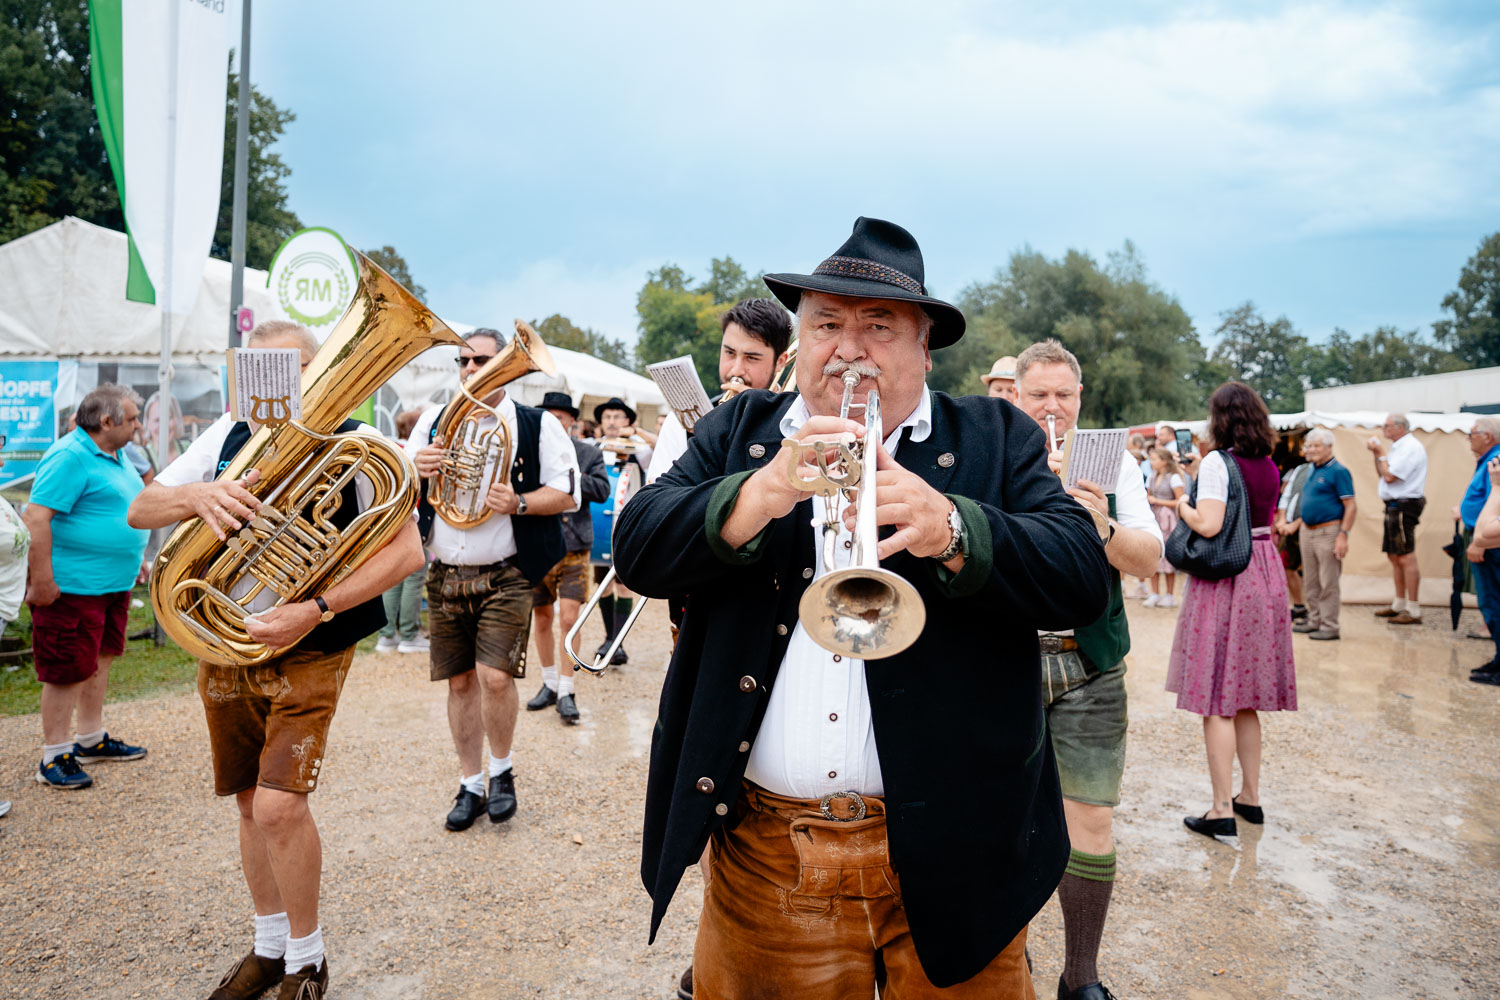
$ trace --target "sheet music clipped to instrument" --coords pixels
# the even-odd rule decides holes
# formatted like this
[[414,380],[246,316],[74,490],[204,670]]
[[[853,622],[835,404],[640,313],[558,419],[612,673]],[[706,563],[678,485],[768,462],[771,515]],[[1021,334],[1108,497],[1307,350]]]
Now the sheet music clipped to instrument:
[[686,431],[691,432],[696,421],[709,412],[712,404],[701,383],[691,357],[684,356],[647,365],[648,373],[662,391],[668,405],[676,415]]
[[1076,429],[1069,432],[1064,458],[1063,481],[1065,488],[1074,488],[1080,479],[1086,479],[1102,487],[1106,493],[1114,493],[1120,474],[1122,456],[1127,449],[1129,429]]
[[262,349],[232,348],[228,351],[228,379],[231,411],[236,421],[252,421],[264,425],[276,425],[302,417],[301,374],[301,352],[295,349]]

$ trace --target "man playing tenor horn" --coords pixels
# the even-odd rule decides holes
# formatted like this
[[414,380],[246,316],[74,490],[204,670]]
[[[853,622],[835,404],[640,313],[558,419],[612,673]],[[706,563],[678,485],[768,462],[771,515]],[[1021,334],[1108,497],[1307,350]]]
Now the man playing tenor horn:
[[[847,242],[811,274],[769,274],[767,286],[799,318],[798,395],[749,390],[703,417],[683,458],[625,507],[615,538],[616,566],[631,587],[653,598],[688,591],[688,608],[661,699],[647,790],[641,874],[653,901],[653,935],[686,868],[710,845],[710,872],[694,955],[694,997],[807,997],[890,996],[1034,997],[1024,956],[1025,925],[1056,888],[1069,852],[1053,753],[1042,715],[1036,628],[1074,628],[1102,615],[1108,599],[1108,563],[1094,524],[1048,468],[1042,433],[1017,410],[982,397],[952,399],[925,386],[931,351],[953,344],[965,330],[960,310],[925,293],[921,252],[909,232],[888,222],[861,217]],[[813,511],[823,507],[787,479],[803,449],[781,443],[865,431],[863,422],[839,418],[846,371],[857,374],[856,407],[878,388],[887,418],[875,477],[882,566],[906,579],[926,605],[926,628],[904,652],[868,661],[826,651],[798,621],[798,602],[814,575]],[[833,561],[848,566],[853,507],[844,507]]]

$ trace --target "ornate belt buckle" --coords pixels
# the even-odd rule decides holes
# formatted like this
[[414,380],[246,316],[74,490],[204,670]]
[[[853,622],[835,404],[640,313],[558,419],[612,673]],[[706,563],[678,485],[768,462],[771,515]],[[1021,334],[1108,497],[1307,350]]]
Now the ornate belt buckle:
[[[867,811],[866,803],[856,791],[845,791],[830,793],[822,797],[820,804],[821,813],[828,819],[839,822],[855,822],[865,818]],[[834,815],[830,808],[830,802],[836,798],[843,798],[852,799],[855,804],[855,814],[850,817],[839,817]]]

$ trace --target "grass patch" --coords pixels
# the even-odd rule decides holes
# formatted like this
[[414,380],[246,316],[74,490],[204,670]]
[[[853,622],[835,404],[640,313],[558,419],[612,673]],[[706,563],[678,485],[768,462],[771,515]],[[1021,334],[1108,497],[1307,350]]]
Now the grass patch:
[[[127,640],[125,653],[116,659],[111,666],[107,702],[127,700],[168,692],[192,690],[196,682],[196,661],[168,639],[164,646],[157,647],[151,638]],[[28,662],[24,664],[7,663],[0,671],[0,717],[38,712],[41,687],[32,664]],[[143,607],[132,607],[129,613],[127,636],[151,627],[153,620],[147,586],[138,586],[132,590],[132,597],[141,600]],[[7,626],[5,636],[19,638],[29,648],[31,636],[30,610],[23,604],[18,619]]]

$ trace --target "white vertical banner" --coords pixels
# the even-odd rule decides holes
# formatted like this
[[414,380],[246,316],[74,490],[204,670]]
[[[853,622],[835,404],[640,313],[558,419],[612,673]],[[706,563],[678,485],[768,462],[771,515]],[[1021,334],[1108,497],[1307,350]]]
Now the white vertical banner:
[[125,215],[145,268],[157,292],[157,305],[168,313],[184,317],[191,311],[202,281],[204,259],[208,256],[220,204],[225,126],[228,53],[225,0],[131,0],[122,7],[121,36]]

